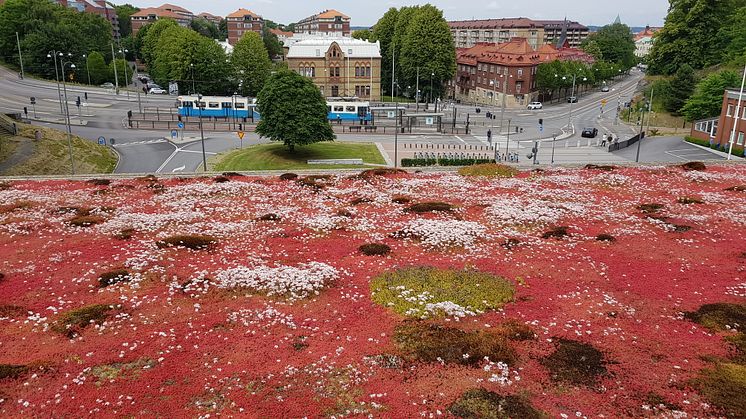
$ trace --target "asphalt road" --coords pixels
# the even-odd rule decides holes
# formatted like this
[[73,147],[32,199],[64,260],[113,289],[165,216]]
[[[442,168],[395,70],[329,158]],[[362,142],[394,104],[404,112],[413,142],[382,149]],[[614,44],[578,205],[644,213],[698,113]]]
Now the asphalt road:
[[[526,155],[538,140],[544,140],[540,144],[539,160],[543,163],[550,161],[553,144],[555,162],[588,163],[633,161],[636,150],[626,149],[612,154],[597,146],[597,140],[580,139],[580,133],[583,127],[597,127],[600,134],[610,132],[623,139],[634,135],[635,128],[616,122],[616,104],[630,99],[643,75],[634,71],[630,76],[610,85],[612,91],[604,93],[596,90],[580,93],[578,103],[546,104],[543,110],[505,109],[503,121],[504,129],[500,129],[498,120],[486,120],[485,115],[489,111],[499,115],[500,107],[480,106],[481,114],[476,114],[474,105],[454,105],[461,116],[469,113],[472,131],[469,135],[442,135],[435,133],[400,135],[397,140],[401,146],[422,144],[459,146],[463,148],[488,146],[487,130],[492,128],[494,143],[501,152],[508,150],[518,152],[521,162],[525,163]],[[170,141],[170,131],[131,130],[123,126],[128,110],[135,112],[141,107],[172,108],[174,97],[138,95],[134,92],[116,95],[111,91],[94,87],[70,86],[67,90],[73,133],[94,142],[100,137],[116,141],[114,148],[121,157],[116,173],[190,172],[201,170],[203,155],[199,133],[186,132],[187,141],[175,143]],[[0,66],[0,112],[21,112],[24,106],[28,107],[30,117],[34,117],[34,109],[29,102],[31,95],[36,98],[36,120],[32,123],[64,129],[64,121],[56,83],[33,79],[19,80],[16,74]],[[718,156],[673,138],[643,141],[641,161],[678,161],[696,158],[704,160]],[[208,160],[212,155],[241,147],[235,133],[219,133],[205,132],[205,154]],[[393,159],[394,135],[339,134],[338,140],[358,142],[379,142]],[[253,133],[247,133],[242,146],[265,142]],[[78,110],[74,99],[88,92],[88,101]],[[544,119],[544,131],[539,131],[538,118]],[[523,127],[523,132],[515,135],[514,126]],[[601,113],[601,102],[604,98],[608,102]],[[560,139],[551,144],[553,135],[559,135]],[[400,158],[408,154],[400,150]],[[508,136],[508,122],[512,135]]]
[[[639,162],[681,162],[711,160],[724,160],[725,158],[715,152],[695,146],[686,142],[681,137],[654,137],[644,139],[639,144],[640,153]],[[628,148],[614,152],[613,154],[630,161],[636,161],[637,156],[638,144],[635,144]]]

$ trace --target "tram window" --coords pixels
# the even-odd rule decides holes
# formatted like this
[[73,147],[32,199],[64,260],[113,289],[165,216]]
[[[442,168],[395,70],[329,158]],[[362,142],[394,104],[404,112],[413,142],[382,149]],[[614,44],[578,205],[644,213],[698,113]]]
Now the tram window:
[[334,106],[334,112],[344,112],[344,106]]
[[244,109],[246,106],[246,104],[241,102],[236,102],[236,109]]
[[332,107],[331,106],[327,106],[328,112],[332,112]]
[[206,106],[206,102],[198,101],[193,102],[195,103],[196,107],[200,108],[204,108]]
[[194,104],[192,101],[182,101],[180,105],[180,107],[185,108],[192,108]]
[[222,108],[227,109],[231,109],[232,107],[232,103],[230,102],[225,102],[221,103]]
[[346,108],[346,112],[350,112],[354,113],[356,111],[356,107],[354,106],[347,106]]
[[217,102],[209,102],[209,103],[208,107],[211,108],[216,109],[220,107],[220,104]]

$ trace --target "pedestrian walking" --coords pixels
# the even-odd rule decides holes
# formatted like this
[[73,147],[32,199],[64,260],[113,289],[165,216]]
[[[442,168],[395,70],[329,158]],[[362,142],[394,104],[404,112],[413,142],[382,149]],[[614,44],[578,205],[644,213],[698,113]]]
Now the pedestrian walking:
[[492,140],[492,133],[491,129],[488,129],[487,134],[488,143],[491,144]]

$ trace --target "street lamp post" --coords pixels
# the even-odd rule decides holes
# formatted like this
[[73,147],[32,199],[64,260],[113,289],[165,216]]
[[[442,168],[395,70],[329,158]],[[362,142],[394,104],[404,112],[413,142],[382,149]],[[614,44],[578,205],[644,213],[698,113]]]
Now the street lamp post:
[[68,145],[71,164],[71,174],[75,176],[75,174],[72,145],[71,134],[71,125],[70,118],[69,107],[66,89],[65,72],[65,66],[70,65],[71,70],[76,68],[74,64],[70,62],[65,62],[61,60],[61,65],[63,84],[66,115]]
[[399,109],[398,102],[396,102],[395,105],[395,148],[394,153],[395,151],[395,156],[394,167],[398,169],[398,142],[399,120]]
[[194,67],[193,63],[190,63],[190,69],[192,81],[192,94],[196,93],[195,83],[194,74]]
[[[127,49],[122,50],[121,48],[119,51],[121,53],[125,62],[125,68],[124,66],[125,76],[125,88],[127,92],[127,97],[129,101],[129,91],[127,87],[128,87],[130,83],[130,79],[128,78],[127,69],[128,66],[125,53],[129,52],[128,51]],[[115,66],[116,68],[116,63]]]
[[502,101],[502,105],[500,117],[500,123],[499,128],[501,132],[502,130],[502,126],[504,119],[504,115],[506,104],[507,87],[508,83],[508,79],[514,77],[505,73],[504,73],[500,75],[500,78],[504,78],[503,83]]
[[641,113],[640,128],[638,136],[638,145],[636,153],[636,163],[639,163],[640,154],[641,150],[641,145],[644,133],[643,131],[644,123],[645,107],[646,109],[647,104],[643,101],[643,105],[641,111]]
[[202,110],[204,106],[202,99],[203,95],[199,94],[198,95],[199,119],[199,123],[201,139],[202,150],[203,158],[203,171],[207,171],[205,146],[204,137],[202,117]]
[[745,65],[744,72],[742,79],[742,82],[738,98],[738,102],[736,108],[734,118],[734,123],[732,131],[730,137],[728,155],[727,159],[731,160],[734,141],[739,120],[742,118],[741,111],[741,106],[743,98],[744,88],[745,83],[746,85],[746,67]]
[[555,143],[557,135],[555,134],[553,135],[552,146],[552,150],[551,165],[555,164],[554,163],[555,149]]
[[[572,115],[573,105],[577,98],[575,98],[575,91],[577,76],[577,74],[573,74],[572,77],[573,82],[572,83],[572,87],[570,99],[570,104],[568,118],[568,123],[567,127],[569,131],[572,126]],[[562,80],[567,80],[567,78],[571,76],[567,75],[566,76],[562,76]],[[587,81],[587,77],[583,77],[583,81]],[[558,77],[557,73],[554,77]]]
[[62,95],[59,82],[59,75],[57,67],[57,55],[58,51],[48,51],[47,58],[52,58],[54,62],[55,72],[55,77],[57,86],[58,96],[60,108],[60,112],[64,115],[64,110],[62,104]]
[[415,96],[416,94],[416,110],[418,113],[419,109],[419,73],[420,67],[417,67],[416,87],[415,90],[416,88]]
[[114,68],[115,82],[115,94],[118,95],[119,93],[118,75],[117,70],[116,60],[116,56],[114,52],[114,46],[113,42],[111,43],[112,63]]
[[86,63],[87,77],[88,81],[88,85],[91,85],[90,74],[88,61],[87,56],[87,54],[84,54],[83,57],[84,58]]
[[430,85],[430,90],[429,95],[428,106],[429,108],[429,102],[433,100],[433,79],[435,75],[433,71],[431,74]]

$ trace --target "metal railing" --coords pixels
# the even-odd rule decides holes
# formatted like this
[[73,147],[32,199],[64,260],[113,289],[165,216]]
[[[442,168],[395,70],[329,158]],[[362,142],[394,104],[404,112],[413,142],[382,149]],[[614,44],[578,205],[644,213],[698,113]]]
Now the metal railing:
[[645,132],[642,132],[642,134],[635,135],[635,136],[627,140],[610,144],[608,147],[609,152],[617,151],[628,147],[636,143],[641,139],[645,139]]
[[6,115],[0,113],[0,129],[6,131],[12,135],[17,135],[18,131],[16,123],[12,119]]

